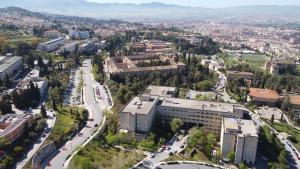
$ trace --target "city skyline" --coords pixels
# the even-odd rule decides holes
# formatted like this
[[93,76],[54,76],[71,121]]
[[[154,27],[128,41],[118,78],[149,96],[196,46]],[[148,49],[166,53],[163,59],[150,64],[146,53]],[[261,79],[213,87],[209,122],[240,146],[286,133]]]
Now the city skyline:
[[200,0],[196,1],[192,0],[85,0],[89,2],[106,3],[129,3],[138,4],[145,3],[158,2],[162,3],[179,5],[184,6],[198,7],[213,8],[222,8],[240,6],[249,6],[268,5],[291,6],[300,6],[300,1],[296,0],[260,0],[262,1],[254,0],[242,0],[244,1],[238,0],[211,0],[213,1]]

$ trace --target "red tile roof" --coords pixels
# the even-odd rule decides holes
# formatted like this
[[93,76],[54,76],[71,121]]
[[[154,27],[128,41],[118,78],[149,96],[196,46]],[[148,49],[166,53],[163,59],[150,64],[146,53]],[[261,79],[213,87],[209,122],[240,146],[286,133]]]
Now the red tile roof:
[[267,99],[271,99],[278,100],[280,96],[279,95],[276,91],[268,89],[254,88],[250,88],[250,93],[248,94],[252,97],[262,98]]

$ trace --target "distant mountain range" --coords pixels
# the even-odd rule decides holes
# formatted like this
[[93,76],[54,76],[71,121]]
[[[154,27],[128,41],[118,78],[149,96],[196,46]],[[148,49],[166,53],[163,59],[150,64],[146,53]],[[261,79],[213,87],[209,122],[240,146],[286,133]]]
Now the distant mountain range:
[[234,7],[218,9],[213,9],[197,7],[187,7],[183,6],[159,3],[153,2],[154,3],[136,4],[104,3],[98,3],[88,2],[84,0],[0,0],[0,7],[15,6],[38,12],[43,12],[66,15],[78,16],[93,17],[101,19],[133,19],[137,20],[150,19],[160,19],[164,20],[169,19],[180,19],[184,20],[188,19],[190,20],[205,19],[239,17],[249,17],[247,18],[256,17],[290,17],[300,19],[300,6],[252,6]]

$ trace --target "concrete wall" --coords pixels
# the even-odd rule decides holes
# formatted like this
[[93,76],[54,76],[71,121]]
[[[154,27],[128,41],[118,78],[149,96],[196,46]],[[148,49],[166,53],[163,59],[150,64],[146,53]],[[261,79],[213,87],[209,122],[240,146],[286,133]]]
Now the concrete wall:
[[247,161],[245,162],[249,164],[254,164],[256,157],[257,145],[258,141],[258,137],[246,137],[245,140],[243,156],[243,161]]
[[42,147],[34,156],[32,160],[32,167],[33,169],[37,169],[41,168],[40,166],[43,160],[46,158],[52,153],[56,150],[56,147],[54,143],[52,142],[50,143],[49,143]]

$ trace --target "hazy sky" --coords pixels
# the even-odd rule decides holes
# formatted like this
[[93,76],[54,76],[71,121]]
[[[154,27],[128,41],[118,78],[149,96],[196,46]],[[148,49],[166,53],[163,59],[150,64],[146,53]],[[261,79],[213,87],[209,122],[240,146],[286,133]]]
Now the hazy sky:
[[155,2],[159,2],[172,4],[176,4],[186,6],[197,6],[202,7],[217,8],[224,7],[239,6],[260,5],[300,5],[300,0],[88,0],[86,1],[99,2],[108,2],[113,3],[111,2],[126,3],[135,3],[139,4],[140,3]]

